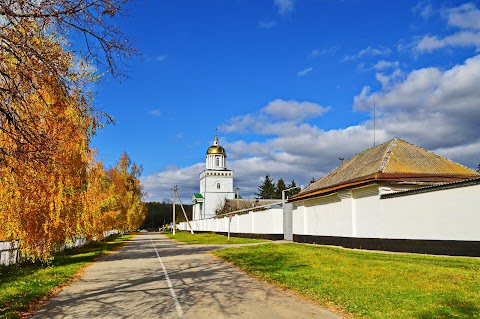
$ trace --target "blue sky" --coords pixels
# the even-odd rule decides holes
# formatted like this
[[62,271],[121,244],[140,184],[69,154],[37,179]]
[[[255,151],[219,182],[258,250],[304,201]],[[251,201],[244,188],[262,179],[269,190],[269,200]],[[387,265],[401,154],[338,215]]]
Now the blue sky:
[[144,168],[142,180],[149,201],[172,197],[172,187],[178,184],[180,196],[187,201],[198,188],[198,174],[203,169],[206,149],[210,146],[217,128],[221,145],[227,149],[228,168],[235,170],[235,183],[244,197],[252,197],[265,174],[306,185],[311,178],[319,178],[339,164],[338,156],[348,158],[374,144],[372,105],[376,107],[375,141],[377,145],[396,136],[472,168],[480,164],[480,1],[268,0],[218,0],[214,1],[156,0],[132,0],[128,5],[128,15],[120,21],[120,28],[132,38],[143,57],[130,61],[129,79],[117,80],[104,77],[96,89],[96,106],[114,116],[117,122],[99,131],[92,144],[106,165],[112,165],[124,150]]

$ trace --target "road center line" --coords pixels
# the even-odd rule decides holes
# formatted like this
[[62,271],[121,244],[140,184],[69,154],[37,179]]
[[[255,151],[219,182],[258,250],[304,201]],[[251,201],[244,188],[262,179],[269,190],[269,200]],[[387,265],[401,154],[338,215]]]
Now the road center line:
[[148,236],[150,236],[150,240],[155,251],[159,261],[162,267],[168,286],[177,311],[179,317],[183,315],[183,310],[177,298],[176,294],[174,290],[167,271],[165,266],[160,256],[152,239],[151,235]]

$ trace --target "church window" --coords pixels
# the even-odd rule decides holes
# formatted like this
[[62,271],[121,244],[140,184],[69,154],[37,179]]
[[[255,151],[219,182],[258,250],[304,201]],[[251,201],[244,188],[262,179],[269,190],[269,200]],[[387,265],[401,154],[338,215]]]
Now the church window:
[[216,187],[217,185],[217,189],[220,189],[220,183],[217,183]]
[[217,167],[220,166],[220,159],[218,155],[216,158],[216,165]]

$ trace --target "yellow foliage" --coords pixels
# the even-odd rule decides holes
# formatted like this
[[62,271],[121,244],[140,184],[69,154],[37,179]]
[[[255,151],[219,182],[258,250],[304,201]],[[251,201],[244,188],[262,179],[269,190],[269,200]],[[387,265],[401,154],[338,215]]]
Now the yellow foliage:
[[[97,79],[90,66],[81,61],[75,61],[75,57],[63,49],[61,40],[53,34],[45,35],[32,20],[24,20],[20,26],[10,25],[2,29],[2,39],[8,39],[22,47],[17,51],[1,48],[0,55],[0,88],[5,89],[0,97],[2,105],[8,110],[7,119],[0,118],[0,217],[0,239],[17,240],[25,256],[47,260],[64,243],[77,237],[101,238],[105,231],[116,228],[123,230],[135,229],[143,222],[144,216],[141,187],[139,181],[140,167],[130,164],[130,160],[125,153],[117,166],[106,171],[101,163],[94,160],[90,146],[90,137],[100,124],[99,117],[94,111],[87,86]],[[15,80],[15,87],[7,86],[12,83],[5,81],[6,77]]]

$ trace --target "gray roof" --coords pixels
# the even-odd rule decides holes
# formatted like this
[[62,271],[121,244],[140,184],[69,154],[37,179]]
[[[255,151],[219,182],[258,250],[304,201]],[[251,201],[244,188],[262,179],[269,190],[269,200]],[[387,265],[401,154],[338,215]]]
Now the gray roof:
[[401,139],[395,138],[385,143],[369,149],[357,154],[350,159],[291,198],[292,201],[302,198],[309,197],[364,183],[383,180],[392,182],[397,181],[415,181],[448,182],[480,177],[479,173],[475,171]]

